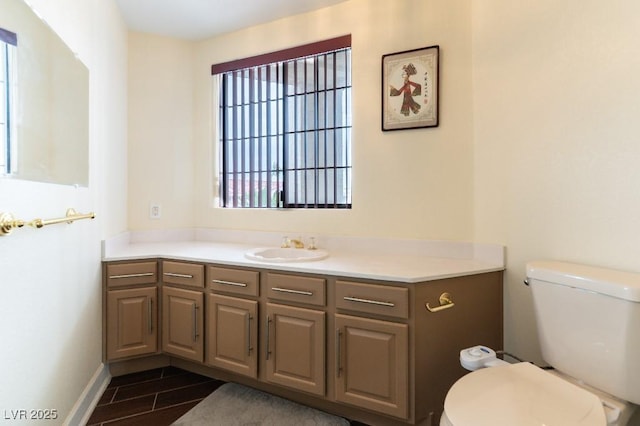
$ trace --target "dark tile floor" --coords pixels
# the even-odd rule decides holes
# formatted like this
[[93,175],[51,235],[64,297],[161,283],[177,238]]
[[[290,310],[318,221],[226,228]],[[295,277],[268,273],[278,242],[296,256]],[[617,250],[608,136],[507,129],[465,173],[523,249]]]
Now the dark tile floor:
[[113,378],[91,416],[87,424],[91,426],[120,426],[133,425],[140,426],[149,425],[158,426],[169,425],[224,383],[220,381],[172,367],[167,367]]
[[[174,367],[166,367],[112,378],[112,379],[93,412],[86,426],[168,426],[221,386],[224,382],[190,372]],[[368,426],[362,423],[351,421],[351,426]]]

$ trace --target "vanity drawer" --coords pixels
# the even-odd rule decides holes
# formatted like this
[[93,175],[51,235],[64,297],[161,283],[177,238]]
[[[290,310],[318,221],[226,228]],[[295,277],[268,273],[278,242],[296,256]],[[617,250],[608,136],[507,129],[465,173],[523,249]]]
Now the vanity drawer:
[[163,283],[185,285],[193,287],[204,288],[204,265],[183,262],[163,261],[162,264],[162,279]]
[[207,287],[212,290],[222,292],[240,295],[251,296],[259,296],[259,272],[255,271],[243,270],[229,268],[225,268],[213,266],[209,266],[207,274]]
[[107,287],[115,287],[140,284],[154,284],[158,281],[157,272],[157,261],[148,261],[146,262],[137,262],[123,263],[107,264],[106,268],[107,274]]
[[326,280],[321,278],[303,277],[302,276],[268,273],[267,276],[267,295],[270,299],[274,299],[291,302],[320,306],[325,306],[326,302]]
[[409,292],[407,288],[370,284],[341,281],[336,281],[336,307],[340,309],[387,316],[405,319],[409,317],[408,306]]

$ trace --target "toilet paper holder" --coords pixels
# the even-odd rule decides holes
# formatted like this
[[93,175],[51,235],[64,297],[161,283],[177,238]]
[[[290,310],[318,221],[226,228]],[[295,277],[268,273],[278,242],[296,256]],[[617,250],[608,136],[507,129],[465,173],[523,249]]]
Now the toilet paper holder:
[[454,307],[455,305],[451,298],[451,295],[447,292],[445,292],[440,295],[439,300],[439,306],[431,307],[428,302],[424,305],[428,311],[433,313],[437,312]]

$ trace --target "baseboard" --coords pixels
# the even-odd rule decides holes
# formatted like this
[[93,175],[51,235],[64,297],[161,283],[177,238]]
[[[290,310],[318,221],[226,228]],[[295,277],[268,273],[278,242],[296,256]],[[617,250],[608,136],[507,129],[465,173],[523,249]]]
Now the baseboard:
[[129,359],[122,361],[116,361],[109,363],[107,367],[112,377],[116,377],[128,374],[160,368],[166,367],[170,365],[170,358],[166,355],[159,355],[147,356],[140,358]]
[[62,425],[83,425],[87,423],[92,413],[109,383],[111,379],[111,375],[108,368],[105,364],[101,363],[85,388],[77,401],[72,408],[69,414]]

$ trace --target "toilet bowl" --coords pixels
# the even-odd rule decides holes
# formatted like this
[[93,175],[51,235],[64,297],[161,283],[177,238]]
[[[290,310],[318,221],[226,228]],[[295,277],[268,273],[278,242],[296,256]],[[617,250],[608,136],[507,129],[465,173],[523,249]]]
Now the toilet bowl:
[[525,362],[510,364],[497,358],[491,349],[480,346],[460,351],[461,365],[472,372],[459,379],[446,395],[440,426],[631,426],[630,420],[640,401],[640,288],[640,274],[622,272],[569,263],[544,261],[527,263],[527,279],[525,283],[531,287],[543,357],[555,369],[543,369]]
[[629,404],[597,391],[588,390],[571,382],[571,378],[564,378],[528,363],[523,362],[481,369],[466,375],[455,383],[447,395],[440,426],[553,426],[599,426],[608,425],[622,426],[632,413],[632,408]]

